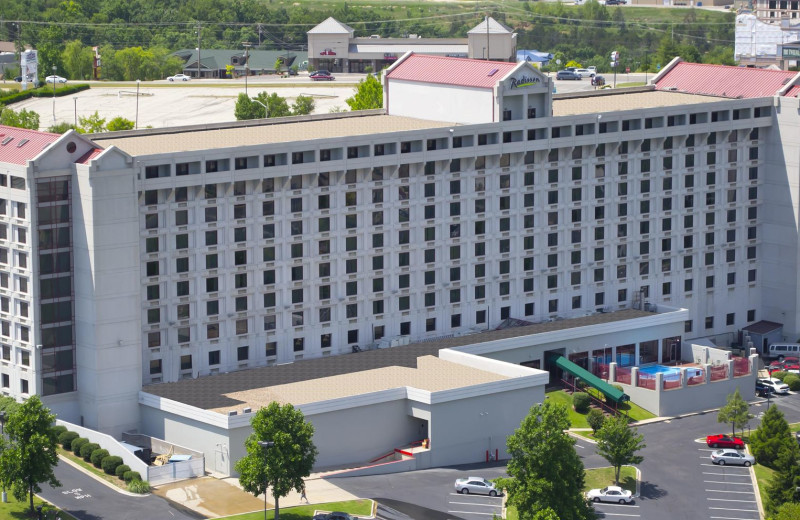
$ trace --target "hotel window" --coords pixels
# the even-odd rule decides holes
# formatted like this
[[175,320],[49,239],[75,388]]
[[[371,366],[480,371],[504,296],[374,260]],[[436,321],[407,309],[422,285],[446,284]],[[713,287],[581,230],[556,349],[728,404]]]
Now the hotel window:
[[207,334],[206,335],[207,339],[219,339],[219,323],[210,323],[206,325]]
[[210,300],[206,302],[206,316],[214,316],[219,314],[219,300]]
[[189,343],[191,340],[190,327],[182,327],[178,329],[177,333],[178,339],[178,343]]

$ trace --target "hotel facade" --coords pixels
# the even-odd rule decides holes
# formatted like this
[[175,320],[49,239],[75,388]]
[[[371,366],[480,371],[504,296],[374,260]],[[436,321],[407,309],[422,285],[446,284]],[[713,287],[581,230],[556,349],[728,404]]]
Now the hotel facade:
[[[514,318],[532,323],[662,305],[688,309],[682,339],[712,336],[729,343],[744,326],[762,319],[782,323],[789,340],[800,334],[798,295],[798,184],[800,180],[800,81],[793,73],[695,65],[674,60],[648,87],[553,96],[553,80],[524,62],[520,64],[406,54],[385,74],[383,110],[94,135],[50,134],[0,126],[0,258],[1,392],[17,398],[39,393],[60,418],[113,434],[140,427],[140,394],[147,386],[259,367],[475,333]],[[703,84],[702,78],[729,76],[726,93]]]

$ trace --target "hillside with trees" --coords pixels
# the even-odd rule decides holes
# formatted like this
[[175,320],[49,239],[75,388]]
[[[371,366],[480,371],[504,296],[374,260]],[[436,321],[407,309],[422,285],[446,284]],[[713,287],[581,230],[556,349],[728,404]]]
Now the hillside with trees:
[[170,53],[179,49],[208,48],[240,48],[243,41],[253,42],[254,48],[305,50],[307,31],[330,15],[354,28],[357,36],[403,37],[411,34],[436,38],[462,38],[488,14],[518,32],[518,49],[534,49],[553,53],[563,62],[574,61],[608,71],[608,55],[614,50],[621,52],[621,66],[637,70],[654,70],[678,54],[692,61],[733,64],[734,13],[701,10],[640,7],[607,7],[592,0],[579,7],[555,2],[509,2],[486,4],[451,2],[366,3],[340,2],[228,0],[3,0],[0,4],[0,39],[32,46],[40,51],[40,69],[49,71],[53,65],[73,79],[87,79],[91,72],[92,46],[100,47],[103,60],[103,76],[107,79],[155,79],[174,72],[181,66]]

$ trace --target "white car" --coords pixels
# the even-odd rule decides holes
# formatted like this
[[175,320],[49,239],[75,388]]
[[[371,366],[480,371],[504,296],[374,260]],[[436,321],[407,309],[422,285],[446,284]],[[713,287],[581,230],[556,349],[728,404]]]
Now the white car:
[[633,499],[631,491],[622,488],[617,486],[609,486],[601,489],[592,489],[586,493],[586,498],[591,501],[596,502],[610,502],[623,504],[632,502]]
[[574,71],[578,74],[583,78],[587,77],[591,77],[590,78],[595,76],[596,72],[587,68],[579,68]]
[[57,75],[46,76],[46,83],[50,84],[55,83],[66,83],[67,79]]
[[180,81],[188,81],[191,79],[190,76],[183,74],[176,74],[176,75],[168,77],[167,79],[169,82]]
[[455,489],[458,493],[465,494],[475,493],[484,494],[494,497],[499,495],[500,493],[496,488],[493,483],[483,478],[470,476],[466,478],[457,479],[455,483]]
[[754,457],[741,451],[739,451],[732,449],[722,449],[712,452],[711,456],[710,456],[712,463],[721,465],[732,464],[741,465],[748,467],[755,463]]
[[789,386],[780,380],[776,378],[764,378],[757,380],[762,384],[767,387],[772,388],[773,392],[777,394],[788,394],[789,390]]

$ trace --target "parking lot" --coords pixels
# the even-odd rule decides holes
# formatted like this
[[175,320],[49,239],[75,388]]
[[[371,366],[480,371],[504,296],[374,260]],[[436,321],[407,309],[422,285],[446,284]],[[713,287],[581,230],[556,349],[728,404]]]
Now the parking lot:
[[754,475],[750,467],[713,464],[709,458],[713,449],[707,447],[703,444],[698,444],[698,468],[703,480],[703,489],[707,504],[707,518],[714,519],[756,520],[760,519],[754,484]]
[[448,513],[465,519],[472,518],[491,518],[496,514],[499,518],[502,512],[503,496],[491,497],[483,495],[467,494],[461,494],[454,492],[450,492],[448,499]]

